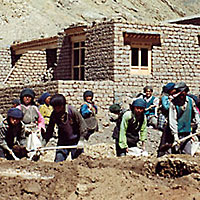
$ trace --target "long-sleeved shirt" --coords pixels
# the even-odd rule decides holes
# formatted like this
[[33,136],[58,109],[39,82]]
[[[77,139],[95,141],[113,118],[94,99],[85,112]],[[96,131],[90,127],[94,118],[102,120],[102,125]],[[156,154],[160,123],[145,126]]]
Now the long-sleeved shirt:
[[119,143],[120,148],[125,149],[123,148],[128,148],[127,139],[127,132],[129,121],[132,117],[133,118],[133,122],[135,126],[135,130],[132,130],[132,132],[136,132],[133,134],[135,135],[139,134],[138,132],[140,132],[140,136],[140,141],[145,141],[147,138],[147,121],[145,115],[141,127],[139,131],[138,128],[140,125],[140,124],[136,119],[132,111],[126,111],[123,116],[122,119],[121,125],[120,126]]
[[50,121],[45,135],[43,136],[47,143],[49,140],[53,135],[54,127],[56,123],[58,127],[58,145],[65,145],[78,144],[76,143],[80,140],[78,139],[83,140],[86,136],[88,131],[87,130],[87,126],[85,122],[85,121],[81,115],[76,109],[71,106],[68,105],[63,115],[61,116],[59,116],[54,110],[52,113],[50,117]]
[[[32,111],[34,110],[38,116],[37,119],[37,123],[36,121],[38,128],[43,128],[45,131],[45,121],[43,117],[36,106],[32,105],[25,106],[25,105],[20,104],[20,105],[16,107],[21,110],[22,110],[22,111],[24,115],[24,117],[22,121],[26,124],[27,124],[26,121],[26,116],[28,116],[30,123],[35,123],[35,117],[31,115],[33,115],[36,114]],[[28,113],[28,115],[25,114]],[[22,108],[23,105],[23,110]],[[29,116],[30,115],[32,116]]]
[[97,113],[97,106],[87,102],[85,102],[81,107],[80,111],[82,116],[84,117],[82,118],[87,118],[91,116],[92,115],[98,114]]
[[[170,102],[169,111],[169,124],[171,131],[173,135],[178,134],[179,130],[178,117],[177,109],[176,105],[172,102]],[[199,114],[196,108],[195,102],[190,97],[186,96],[186,98],[185,102],[183,106],[179,106],[179,108],[180,108],[182,112],[186,112],[186,109],[188,109],[189,100],[193,101],[192,102],[192,105],[190,110],[189,111],[192,116],[192,112],[194,113],[195,121],[195,122],[198,126],[199,128],[200,122]],[[189,125],[191,126],[191,121],[187,121],[184,123],[190,123]]]
[[12,149],[12,147],[16,144],[24,146],[26,145],[26,141],[25,130],[21,123],[20,123],[15,126],[9,124],[6,118],[1,124],[0,122],[0,146],[5,149]]
[[42,104],[39,108],[39,111],[43,117],[45,121],[45,125],[48,125],[49,123],[50,118],[51,114],[53,111],[53,107],[50,105],[43,104],[43,106]]

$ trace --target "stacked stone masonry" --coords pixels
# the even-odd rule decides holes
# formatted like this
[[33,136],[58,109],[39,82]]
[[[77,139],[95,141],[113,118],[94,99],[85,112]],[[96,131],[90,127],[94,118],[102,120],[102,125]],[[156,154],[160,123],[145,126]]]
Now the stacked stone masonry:
[[1,73],[0,78],[0,83],[3,83],[10,71],[12,67],[11,64],[11,54],[10,49],[1,49],[0,52],[0,69]]

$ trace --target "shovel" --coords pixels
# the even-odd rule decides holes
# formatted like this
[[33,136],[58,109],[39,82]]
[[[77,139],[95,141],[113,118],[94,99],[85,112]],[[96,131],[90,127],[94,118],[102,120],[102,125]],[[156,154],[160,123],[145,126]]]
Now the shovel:
[[64,149],[68,149],[77,148],[77,145],[72,145],[68,146],[57,146],[47,147],[43,147],[36,149],[29,150],[28,152],[33,152],[46,151],[51,150]]
[[[164,152],[165,151],[166,151],[171,148],[177,145],[178,144],[175,140],[175,142],[171,144],[166,143],[168,144],[164,144],[160,147],[160,151]],[[184,142],[186,140],[195,136],[199,134],[200,133],[193,133],[195,134],[191,134],[181,139],[180,138],[180,143]]]

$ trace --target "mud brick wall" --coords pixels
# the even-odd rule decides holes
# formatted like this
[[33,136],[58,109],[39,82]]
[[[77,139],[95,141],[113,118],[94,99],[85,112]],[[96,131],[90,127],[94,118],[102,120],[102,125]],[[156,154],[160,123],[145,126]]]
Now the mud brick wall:
[[108,110],[109,106],[113,103],[114,91],[113,82],[111,81],[63,81],[59,80],[58,83],[58,89],[59,93],[63,94],[66,98],[67,103],[72,105],[79,109],[81,105],[84,101],[83,100],[83,94],[86,90],[90,90],[94,92],[94,100],[99,109],[99,112],[103,112],[104,110]]
[[11,62],[11,54],[10,49],[0,49],[0,73],[1,71],[0,76],[0,82],[3,82],[6,78],[9,73],[9,71],[10,71],[12,67]]
[[52,95],[56,94],[54,93],[59,93],[63,94],[66,98],[67,104],[69,104],[75,107],[79,110],[81,105],[83,102],[83,93],[87,90],[92,90],[94,93],[94,100],[96,105],[98,106],[99,114],[104,115],[106,110],[108,113],[108,110],[109,106],[113,103],[114,97],[113,81],[99,81],[95,82],[91,81],[68,81],[60,80],[58,81],[54,81],[38,84],[31,84],[22,86],[15,86],[0,88],[0,114],[3,114],[5,116],[8,110],[12,105],[12,103],[11,105],[12,100],[17,98],[19,99],[21,91],[25,88],[30,88],[34,90],[36,94],[35,100],[36,100],[40,97],[43,92],[48,92]]
[[[146,85],[152,85],[154,88],[156,94],[159,94],[163,85],[169,82],[177,82],[184,81],[190,88],[192,93],[199,94],[200,74],[200,47],[198,39],[198,35],[200,35],[200,27],[196,26],[189,25],[161,24],[151,24],[128,22],[121,22],[114,22],[115,43],[114,54],[115,58],[114,67],[114,81],[122,84],[119,89],[119,93],[122,88],[127,88],[126,84],[128,84],[131,89],[138,92],[142,92],[142,88]],[[127,31],[138,32],[146,33],[144,32],[155,32],[160,34],[161,42],[161,46],[153,46],[152,51],[152,67],[150,75],[130,75],[130,65],[129,67],[130,59],[130,45],[124,45],[123,33]],[[122,82],[125,84],[124,86]]]
[[86,80],[113,80],[114,68],[114,23],[104,22],[100,24],[95,24],[87,29],[86,39],[85,43],[86,47],[85,56],[85,74]]
[[51,94],[59,93],[58,92],[58,82],[56,81],[52,81],[50,82],[42,83],[38,84],[34,84],[9,86],[8,85],[0,88],[0,114],[3,114],[4,118],[5,117],[8,110],[12,105],[12,100],[15,99],[19,99],[21,91],[25,88],[29,88],[33,89],[36,94],[35,100],[36,100],[41,96],[43,92],[48,92]]
[[[150,24],[134,21],[130,22],[119,19],[112,20],[94,24],[87,29],[86,40],[85,62],[86,74],[86,80],[113,80],[115,83],[115,92],[116,100],[119,96],[121,99],[124,94],[128,96],[133,96],[142,91],[145,85],[152,85],[154,89],[154,94],[156,95],[160,94],[163,85],[169,82],[175,82],[184,81],[189,86],[192,93],[199,94],[200,73],[200,47],[198,39],[198,35],[200,35],[200,27],[191,25],[161,24]],[[128,32],[152,33],[156,33],[160,34],[161,46],[152,46],[152,62],[151,73],[148,75],[130,75],[130,52],[131,48],[130,45],[125,45],[124,42],[123,32]]]
[[14,67],[14,69],[7,81],[6,84],[12,85],[19,84],[17,85],[23,84],[27,84],[36,83],[42,80],[42,78],[45,73],[47,69],[46,52],[47,51],[30,51],[26,53],[20,56],[20,57],[17,61],[13,67]]
[[71,64],[72,56],[72,49],[70,39],[68,36],[64,35],[64,33],[60,33],[59,36],[58,42],[57,59],[57,66],[54,71],[54,76],[55,80],[71,80],[72,76]]

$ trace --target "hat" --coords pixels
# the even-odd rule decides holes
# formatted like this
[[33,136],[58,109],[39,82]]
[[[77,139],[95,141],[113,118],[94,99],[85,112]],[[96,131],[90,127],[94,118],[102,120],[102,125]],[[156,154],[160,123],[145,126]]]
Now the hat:
[[109,107],[109,111],[112,113],[119,113],[121,110],[121,108],[119,104],[114,104]]
[[170,90],[174,89],[175,83],[169,82],[171,83],[167,83],[164,87],[163,85],[163,91],[164,93],[168,93]]
[[12,101],[12,105],[13,104],[19,105],[21,103],[19,99],[15,99]]
[[23,117],[23,113],[20,109],[16,108],[10,108],[7,113],[7,117],[12,117],[18,119],[22,119]]
[[35,97],[35,93],[32,89],[28,88],[25,89],[23,89],[20,95],[20,99],[22,103],[22,101],[24,96],[28,96],[32,97],[33,100]]
[[146,103],[143,99],[139,98],[139,99],[134,100],[132,104],[132,107],[139,107],[146,108]]
[[88,90],[89,91],[85,91],[83,95],[84,101],[86,97],[91,96],[93,99],[93,92]]
[[47,92],[46,92],[42,94],[38,100],[38,103],[43,104],[45,103],[45,99],[50,96],[52,96]]
[[176,88],[177,92],[184,92],[182,91],[188,92],[189,91],[189,87],[183,82],[178,82],[180,83],[176,83],[174,87],[175,90]]

